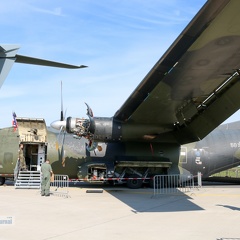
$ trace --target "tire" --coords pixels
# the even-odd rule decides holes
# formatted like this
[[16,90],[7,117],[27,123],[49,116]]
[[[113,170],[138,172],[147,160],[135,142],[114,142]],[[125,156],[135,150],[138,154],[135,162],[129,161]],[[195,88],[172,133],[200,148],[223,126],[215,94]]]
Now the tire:
[[108,182],[107,182],[110,186],[114,186],[115,185],[115,181],[113,180],[108,180]]
[[5,178],[4,177],[0,177],[0,186],[4,184],[5,182]]
[[[143,181],[142,179],[128,179],[126,185],[127,183],[127,187],[133,189],[137,189],[142,187]],[[139,178],[139,176],[137,175],[130,175],[129,178]]]

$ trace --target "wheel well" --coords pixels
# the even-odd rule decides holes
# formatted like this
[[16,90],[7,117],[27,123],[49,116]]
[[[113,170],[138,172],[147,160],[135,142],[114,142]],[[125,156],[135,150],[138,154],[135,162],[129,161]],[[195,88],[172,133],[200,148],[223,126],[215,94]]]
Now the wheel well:
[[0,175],[0,185],[3,185],[5,182],[5,177],[1,177]]

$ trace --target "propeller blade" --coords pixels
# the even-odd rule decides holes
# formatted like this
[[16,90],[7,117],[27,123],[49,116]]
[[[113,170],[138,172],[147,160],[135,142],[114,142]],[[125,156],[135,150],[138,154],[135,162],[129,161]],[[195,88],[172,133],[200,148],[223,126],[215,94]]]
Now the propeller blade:
[[89,143],[90,144],[86,145],[87,150],[90,152],[91,151],[95,151],[96,147],[97,149],[98,143],[97,142],[89,141]]
[[92,110],[87,103],[85,103],[87,107],[87,114],[89,117],[93,117],[93,111]]
[[[64,131],[66,130],[66,125],[65,116],[63,114],[63,103],[62,88],[62,80],[61,83],[61,105],[60,120],[55,121],[50,124],[51,127],[57,130]],[[65,114],[66,116],[66,112],[65,110]]]
[[60,158],[62,162],[62,166],[65,167],[65,155],[64,144],[66,132],[66,122],[65,120],[66,112],[65,110],[65,115],[63,115],[63,103],[62,86],[62,80],[61,82],[61,107],[60,120],[52,122],[50,125],[51,125],[51,127],[57,130],[59,130],[59,133],[57,139],[56,146],[59,151],[59,158]]
[[63,111],[63,103],[62,90],[62,80],[61,83],[61,110],[60,121],[63,121],[64,120]]
[[66,132],[64,130],[62,141],[61,153],[60,154],[62,162],[62,166],[65,167],[65,154],[64,145]]

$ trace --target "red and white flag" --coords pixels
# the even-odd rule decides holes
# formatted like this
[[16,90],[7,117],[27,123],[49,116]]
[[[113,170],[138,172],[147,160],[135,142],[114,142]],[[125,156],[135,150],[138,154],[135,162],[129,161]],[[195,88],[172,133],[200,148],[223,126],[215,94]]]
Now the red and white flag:
[[17,121],[16,118],[17,116],[15,112],[11,113],[13,114],[12,126],[13,126],[15,132],[18,127]]

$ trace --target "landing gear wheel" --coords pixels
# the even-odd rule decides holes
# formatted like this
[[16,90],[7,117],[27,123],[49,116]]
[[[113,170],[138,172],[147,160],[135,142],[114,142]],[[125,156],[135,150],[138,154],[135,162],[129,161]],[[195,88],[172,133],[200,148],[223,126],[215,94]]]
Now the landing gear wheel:
[[115,185],[115,181],[113,180],[108,180],[108,184],[111,186],[114,186]]
[[5,182],[5,178],[4,177],[0,177],[0,186],[4,184]]
[[137,179],[140,177],[137,175],[131,175],[128,177],[132,179],[128,179],[126,184],[128,185],[126,186],[132,189],[136,189],[141,188],[142,184],[143,184],[143,180],[141,179]]

